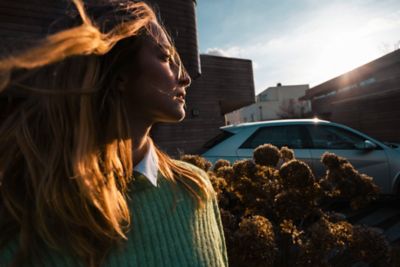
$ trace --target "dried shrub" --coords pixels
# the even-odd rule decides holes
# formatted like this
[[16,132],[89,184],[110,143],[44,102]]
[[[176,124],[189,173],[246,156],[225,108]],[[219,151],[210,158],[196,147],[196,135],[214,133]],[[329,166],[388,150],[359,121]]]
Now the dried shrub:
[[290,148],[283,146],[280,150],[281,158],[286,162],[291,160],[295,158],[295,156],[293,150],[289,149]]
[[216,161],[213,168],[213,171],[216,172],[222,167],[227,167],[231,166],[230,162],[227,160],[220,159]]
[[232,184],[232,178],[234,175],[234,171],[232,167],[230,166],[223,166],[221,167],[220,167],[214,172],[216,176],[220,177],[226,180],[227,184]]
[[400,266],[400,242],[398,242],[392,246],[390,252],[390,258],[389,256],[390,262],[390,266]]
[[279,226],[280,235],[282,239],[288,241],[291,245],[302,246],[303,244],[304,232],[305,231],[296,226],[296,224],[292,221],[294,220],[287,220],[285,219]]
[[352,230],[353,228],[351,224],[345,221],[333,222],[326,216],[322,216],[318,221],[311,225],[308,229],[309,234],[313,244],[318,244],[318,246],[314,249],[321,253],[333,250],[342,251],[351,239],[352,235]]
[[275,167],[278,163],[281,156],[281,154],[280,150],[276,147],[267,143],[256,148],[253,153],[254,162],[260,165]]
[[248,177],[252,176],[255,172],[257,168],[257,167],[256,163],[252,160],[246,159],[247,160],[243,160],[237,161],[235,162],[232,167],[234,172],[234,177],[237,178],[232,181],[234,182],[240,179],[242,177]]
[[353,234],[349,244],[349,248],[350,252],[355,259],[368,263],[378,264],[379,263],[386,263],[389,258],[389,246],[388,242],[385,238],[381,231],[375,228],[359,225],[353,226]]
[[[374,266],[385,266],[390,254],[395,255],[382,235],[368,227],[354,226],[347,221],[343,215],[325,210],[324,204],[327,200],[342,199],[348,200],[355,209],[376,198],[378,191],[371,178],[359,172],[345,159],[329,153],[323,154],[322,161],[327,168],[326,175],[317,181],[308,165],[295,159],[293,151],[284,146],[281,150],[271,145],[262,145],[255,149],[252,159],[236,161],[233,165],[223,160],[218,161],[209,175],[217,193],[226,240],[230,266],[294,266],[299,267],[350,266],[357,261],[375,264]],[[209,166],[201,160],[189,158],[208,171]],[[393,257],[392,263],[397,260]]]
[[247,266],[262,267],[275,266],[274,263],[277,253],[277,249],[275,241],[275,236],[273,226],[269,220],[262,216],[253,216],[248,218],[244,218],[239,225],[239,229],[234,234],[235,244],[234,255],[235,261],[238,266]]
[[218,197],[221,197],[223,192],[227,186],[227,183],[225,179],[219,176],[214,174],[215,173],[210,172],[209,175],[210,181],[213,187],[216,192]]
[[325,188],[326,196],[330,198],[340,198],[349,199],[352,207],[358,209],[366,205],[376,199],[379,189],[373,182],[372,178],[364,174],[360,174],[346,159],[337,156],[331,153],[324,153],[321,159],[322,162],[328,169],[325,176],[320,181],[320,185],[324,190]]
[[212,166],[211,162],[202,157],[198,155],[185,155],[181,156],[180,160],[190,163],[207,172],[211,167]]
[[314,212],[316,208],[316,204],[313,199],[305,198],[301,192],[297,190],[288,190],[280,193],[276,196],[275,201],[275,210],[277,217],[283,220],[286,219],[291,219],[296,221],[301,220],[305,220],[308,216]]
[[313,187],[315,180],[311,170],[308,165],[303,162],[296,160],[292,160],[287,162],[282,165],[279,171],[285,189],[304,189],[308,187]]
[[222,223],[224,232],[226,245],[229,249],[228,250],[228,258],[229,258],[231,262],[235,257],[233,249],[230,248],[235,248],[235,238],[234,234],[237,230],[239,226],[237,225],[239,224],[238,217],[234,215],[229,211],[221,208],[220,210]]

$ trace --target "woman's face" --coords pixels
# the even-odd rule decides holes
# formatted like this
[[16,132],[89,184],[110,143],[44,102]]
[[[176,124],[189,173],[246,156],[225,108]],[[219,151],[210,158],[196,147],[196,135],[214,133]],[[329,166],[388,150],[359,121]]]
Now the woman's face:
[[163,122],[177,122],[182,120],[185,116],[185,104],[186,88],[191,83],[190,78],[185,71],[180,71],[179,63],[174,60],[173,48],[165,33],[158,24],[152,23],[152,31],[158,36],[157,41],[150,37],[146,37],[143,42],[135,60],[125,68],[121,76],[123,96],[128,111],[128,115],[133,119],[143,120],[150,123]]

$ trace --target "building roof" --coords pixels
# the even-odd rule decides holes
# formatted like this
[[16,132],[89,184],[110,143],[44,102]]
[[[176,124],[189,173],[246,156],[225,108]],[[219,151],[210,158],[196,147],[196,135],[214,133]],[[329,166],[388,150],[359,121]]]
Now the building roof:
[[290,85],[282,85],[280,84],[276,86],[272,86],[267,88],[258,94],[257,95],[257,96],[268,92],[268,90],[276,88],[284,89],[299,88],[303,89],[303,87],[307,87],[308,89],[309,85],[307,84]]
[[312,88],[306,91],[306,95],[300,99],[303,100],[309,100],[316,96],[323,95],[342,87],[347,85],[356,83],[361,80],[376,72],[389,66],[400,62],[400,49],[399,49],[392,52],[370,62],[348,72],[334,78]]

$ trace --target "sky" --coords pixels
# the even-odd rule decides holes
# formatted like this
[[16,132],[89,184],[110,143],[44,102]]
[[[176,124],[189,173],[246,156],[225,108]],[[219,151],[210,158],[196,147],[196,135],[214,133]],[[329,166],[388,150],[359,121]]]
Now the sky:
[[197,17],[199,46],[201,54],[210,54],[222,56],[248,59],[252,60],[256,94],[271,86],[281,83],[283,85],[308,84],[312,87],[317,85],[400,48],[400,0],[241,0],[197,0]]

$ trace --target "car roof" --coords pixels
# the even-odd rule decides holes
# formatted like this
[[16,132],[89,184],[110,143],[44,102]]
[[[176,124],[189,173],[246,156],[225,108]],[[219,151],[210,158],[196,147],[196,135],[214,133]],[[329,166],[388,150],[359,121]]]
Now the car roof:
[[262,121],[254,122],[242,123],[224,126],[220,128],[222,130],[234,133],[245,128],[251,127],[270,126],[288,125],[309,124],[314,124],[337,125],[336,123],[333,123],[329,121],[323,120],[316,118],[312,119],[290,119],[276,120]]
[[366,134],[342,124],[319,119],[315,118],[313,119],[294,119],[274,120],[254,122],[244,123],[237,124],[220,127],[221,130],[236,134],[242,130],[249,128],[255,127],[256,128],[265,126],[294,125],[310,125],[314,124],[327,125],[335,126],[349,130],[371,140],[381,145],[382,146],[386,146],[384,143],[367,135]]

